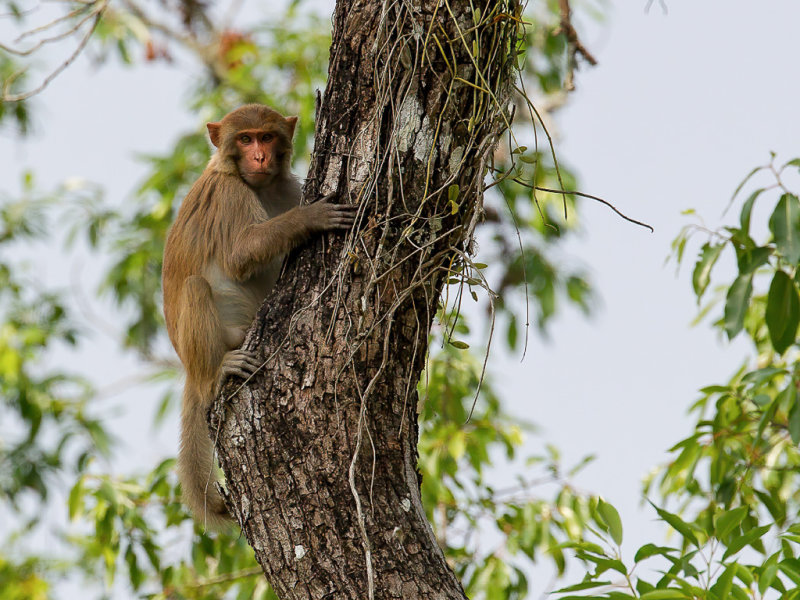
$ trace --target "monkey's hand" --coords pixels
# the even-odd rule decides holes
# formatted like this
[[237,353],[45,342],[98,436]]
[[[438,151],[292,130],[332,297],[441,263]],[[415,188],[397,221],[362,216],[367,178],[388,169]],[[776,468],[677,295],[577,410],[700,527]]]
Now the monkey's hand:
[[309,228],[313,231],[345,230],[350,229],[355,221],[358,206],[339,204],[333,204],[329,201],[335,195],[329,195],[303,208],[306,212],[308,219]]
[[226,353],[220,366],[216,389],[217,394],[220,391],[229,377],[235,376],[247,379],[251,376],[261,367],[261,363],[254,354],[245,350],[237,349]]

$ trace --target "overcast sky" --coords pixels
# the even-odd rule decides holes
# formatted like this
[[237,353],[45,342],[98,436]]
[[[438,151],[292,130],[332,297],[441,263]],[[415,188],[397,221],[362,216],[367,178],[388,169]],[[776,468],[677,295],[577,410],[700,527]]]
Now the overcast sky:
[[[543,435],[530,440],[529,451],[539,451],[543,439],[557,444],[571,461],[593,452],[599,458],[578,481],[582,488],[604,495],[622,511],[629,557],[640,543],[661,537],[661,530],[648,509],[639,509],[641,477],[666,457],[665,450],[691,430],[685,412],[701,386],[725,381],[746,354],[746,346],[723,344],[707,326],[688,327],[697,310],[690,286],[690,264],[676,278],[674,265],[664,266],[670,242],[688,221],[680,212],[693,206],[712,227],[722,224],[721,214],[738,182],[752,167],[767,162],[771,150],[783,161],[800,155],[800,85],[798,75],[800,4],[795,0],[668,0],[669,14],[664,16],[657,3],[645,14],[645,0],[610,2],[607,22],[584,32],[583,42],[601,62],[598,67],[580,70],[569,106],[558,115],[560,158],[579,174],[582,190],[606,198],[626,213],[653,224],[654,234],[626,223],[601,205],[583,202],[580,213],[584,235],[569,245],[569,255],[589,270],[603,303],[589,321],[575,311],[564,312],[553,326],[550,343],[533,337],[525,362],[503,354],[498,343],[491,371],[514,413],[539,424]],[[44,189],[77,174],[103,184],[110,198],[123,202],[145,173],[136,154],[166,152],[178,134],[196,125],[196,119],[183,110],[189,71],[157,65],[125,70],[111,65],[95,71],[82,59],[57,79],[37,101],[35,136],[26,140],[0,138],[0,187],[15,191],[21,170],[31,168]],[[155,400],[138,394],[115,398],[127,444],[114,469],[143,471],[177,450],[177,416],[155,437],[149,431]],[[116,356],[113,342],[98,334],[92,338],[92,351],[83,358],[95,364],[101,386],[138,371],[134,361]],[[46,283],[74,281],[77,271],[53,261],[39,272]],[[84,276],[90,281],[95,268],[87,264]]]

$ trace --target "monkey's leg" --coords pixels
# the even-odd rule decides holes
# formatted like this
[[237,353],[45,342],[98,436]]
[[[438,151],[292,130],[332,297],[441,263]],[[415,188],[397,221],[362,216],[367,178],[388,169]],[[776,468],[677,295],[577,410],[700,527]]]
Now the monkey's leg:
[[252,353],[238,348],[244,340],[246,327],[226,326],[222,324],[210,284],[202,276],[191,276],[185,281],[182,292],[181,306],[185,308],[179,317],[178,326],[179,349],[190,378],[196,381],[213,381],[215,385],[213,391],[215,395],[229,376],[237,376],[247,380],[261,364]]
[[221,323],[210,285],[204,277],[194,275],[187,278],[183,285],[179,302],[181,308],[177,321],[177,350],[186,369],[188,379],[196,383],[216,381],[219,368],[228,349],[225,343],[225,330]]
[[232,349],[239,348],[242,344],[245,338],[247,327],[228,326],[224,328],[224,340],[227,348]]

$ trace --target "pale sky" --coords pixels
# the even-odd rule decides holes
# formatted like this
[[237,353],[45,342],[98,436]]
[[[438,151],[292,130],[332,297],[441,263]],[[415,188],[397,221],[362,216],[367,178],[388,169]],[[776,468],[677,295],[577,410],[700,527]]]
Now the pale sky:
[[[667,448],[691,432],[685,413],[700,387],[726,381],[747,353],[744,343],[728,347],[706,326],[688,327],[697,310],[690,284],[691,263],[676,277],[674,265],[663,266],[671,241],[688,221],[680,212],[693,206],[712,228],[737,218],[735,208],[723,222],[721,214],[740,179],[776,151],[780,162],[800,155],[800,79],[798,75],[800,4],[795,0],[720,0],[668,1],[669,15],[662,14],[657,1],[647,15],[644,0],[611,1],[607,22],[584,32],[583,41],[601,63],[578,72],[570,104],[557,116],[560,158],[579,174],[582,191],[604,197],[623,211],[656,227],[653,234],[624,222],[603,206],[585,200],[579,210],[584,234],[569,244],[565,257],[588,268],[603,304],[589,321],[573,310],[563,312],[551,328],[551,342],[532,336],[526,360],[505,355],[497,342],[490,368],[510,411],[541,426],[543,436],[530,439],[529,452],[540,452],[542,439],[557,444],[570,462],[592,452],[599,457],[578,480],[580,488],[603,495],[620,509],[625,529],[625,551],[629,558],[642,542],[663,540],[663,529],[649,509],[641,508],[640,478],[665,457]],[[77,174],[101,183],[114,201],[124,202],[145,174],[136,154],[165,152],[180,134],[197,123],[183,108],[188,82],[185,71],[160,65],[125,70],[110,65],[94,71],[83,58],[56,80],[37,101],[35,134],[29,140],[0,139],[3,190],[16,190],[21,170],[32,168],[43,190]],[[155,437],[148,432],[157,398],[136,393],[115,397],[109,402],[121,411],[115,422],[127,441],[113,470],[143,472],[177,449],[177,414]],[[138,371],[135,361],[117,357],[113,342],[97,334],[80,360],[92,362],[100,387]],[[42,268],[41,277],[47,284],[73,282],[76,273],[55,261]],[[84,283],[91,282],[97,267],[86,263]],[[687,254],[692,258],[702,240],[699,236]],[[52,360],[76,360],[68,353],[61,353]],[[271,4],[264,0],[253,9]]]

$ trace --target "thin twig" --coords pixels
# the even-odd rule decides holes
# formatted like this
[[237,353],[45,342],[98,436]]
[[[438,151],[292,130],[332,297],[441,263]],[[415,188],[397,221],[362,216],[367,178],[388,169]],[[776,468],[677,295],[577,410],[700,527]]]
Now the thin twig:
[[[14,55],[24,57],[29,56],[37,51],[44,45],[60,41],[70,36],[76,32],[88,21],[94,16],[105,9],[107,2],[103,2],[99,7],[88,11],[88,14],[79,20],[72,26],[68,29],[60,33],[47,38],[42,39],[29,48],[22,50],[16,49],[4,44],[0,44],[0,49]],[[29,34],[38,33],[50,29],[61,21],[66,20],[87,10],[83,7],[73,11],[66,15],[58,18],[42,26],[33,29],[20,35],[15,41],[16,44]]]
[[532,186],[516,179],[514,181],[527,187],[535,187],[536,190],[563,195],[572,195],[591,199],[601,203],[609,207],[618,215],[625,220],[648,229],[652,232],[654,232],[654,228],[648,224],[629,217],[622,213],[613,205],[609,202],[599,197],[592,195],[576,191],[559,190],[537,186]]
[[[668,14],[668,8],[666,2],[663,0],[659,0],[659,4],[662,9],[663,14],[666,15]],[[654,1],[655,0],[648,0],[648,1],[643,11],[647,14],[652,6]]]
[[33,7],[15,12],[11,11],[11,12],[0,13],[0,18],[16,18],[32,14],[38,10],[42,5],[35,5]]
[[[87,10],[87,6],[79,6],[79,7],[49,22],[42,25],[23,32],[14,41],[14,43],[19,43],[26,38],[47,30],[51,29],[57,24],[70,19],[84,12]],[[64,33],[68,34],[76,30],[74,28]],[[44,41],[37,44],[40,46]],[[77,25],[79,27],[82,22]]]
[[571,49],[571,55],[573,59],[575,55],[580,54],[589,64],[593,66],[597,65],[597,60],[582,44],[576,31],[571,21],[571,10],[569,0],[559,0],[559,5],[561,16],[560,26],[567,39]]
[[7,93],[10,86],[18,74],[10,78],[5,82],[2,99],[5,102],[15,102],[25,100],[39,93],[43,90],[63,71],[77,58],[86,46],[93,33],[100,21],[107,6],[106,0],[97,11],[93,22],[90,28],[71,55],[49,75],[45,78],[41,84],[36,88],[27,92],[11,95]]

